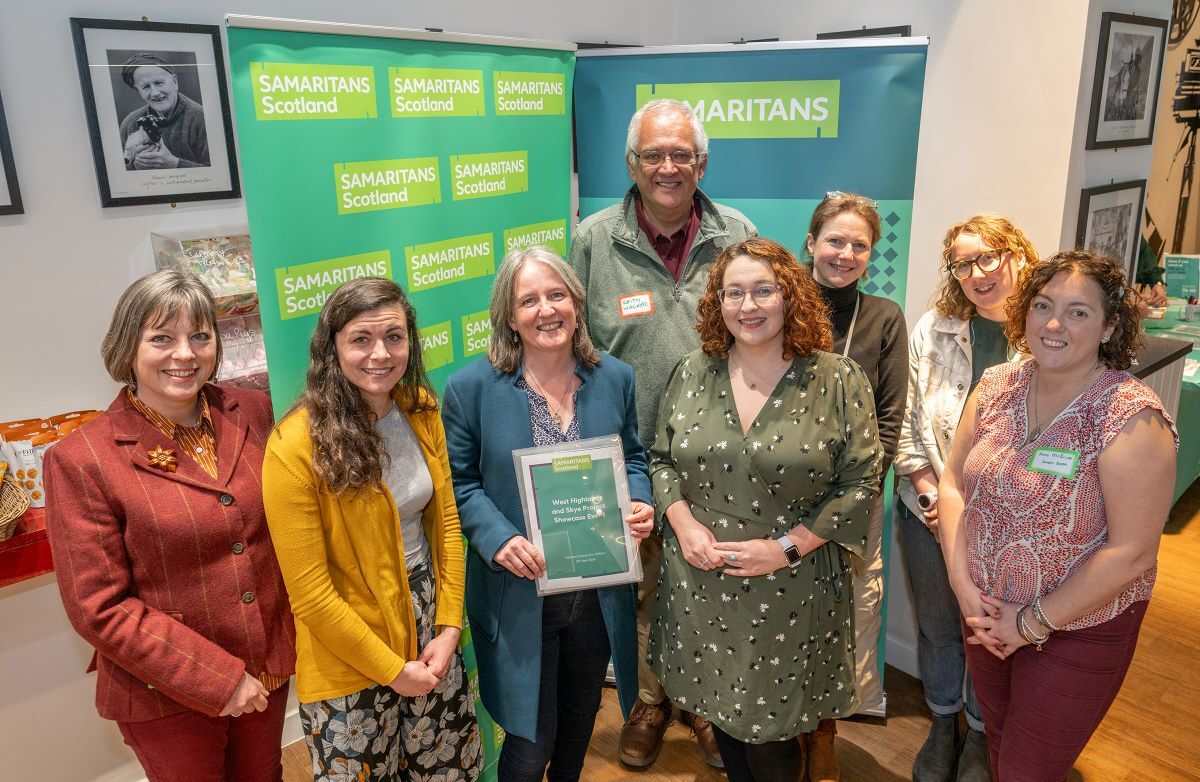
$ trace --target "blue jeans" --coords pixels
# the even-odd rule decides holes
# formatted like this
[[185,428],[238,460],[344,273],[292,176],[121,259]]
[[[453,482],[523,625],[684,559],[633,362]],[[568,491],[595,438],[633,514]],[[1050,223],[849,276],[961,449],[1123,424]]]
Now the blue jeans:
[[911,512],[897,495],[895,502],[900,520],[899,537],[906,561],[917,621],[918,637],[917,643],[918,659],[926,703],[933,714],[944,717],[955,714],[964,709],[964,691],[967,724],[972,730],[983,731],[983,718],[965,662],[964,642],[960,621],[960,609],[949,583],[944,559],[938,542],[925,526],[922,517]]
[[548,782],[575,782],[579,779],[601,701],[602,690],[610,655],[610,647],[602,613],[595,589],[547,596],[542,603],[542,640],[536,742],[509,733],[505,738],[497,768],[498,782],[541,782],[544,773]]

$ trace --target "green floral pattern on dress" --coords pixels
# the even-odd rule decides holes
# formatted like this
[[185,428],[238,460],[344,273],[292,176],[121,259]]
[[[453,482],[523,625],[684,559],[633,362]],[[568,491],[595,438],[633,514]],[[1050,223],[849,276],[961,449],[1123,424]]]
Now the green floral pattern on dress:
[[[821,718],[849,716],[856,708],[850,553],[862,555],[872,501],[878,493],[880,454],[872,391],[863,373],[853,361],[823,351],[795,359],[743,436],[725,361],[696,351],[678,363],[664,393],[649,467],[665,550],[647,656],[670,698],[682,708],[706,716],[734,738],[752,743],[783,740],[814,729]],[[799,566],[752,578],[727,577],[720,570],[698,571],[688,564],[662,511],[677,500],[687,500],[696,519],[710,528],[719,542],[781,537],[799,522],[829,542],[807,555]]]

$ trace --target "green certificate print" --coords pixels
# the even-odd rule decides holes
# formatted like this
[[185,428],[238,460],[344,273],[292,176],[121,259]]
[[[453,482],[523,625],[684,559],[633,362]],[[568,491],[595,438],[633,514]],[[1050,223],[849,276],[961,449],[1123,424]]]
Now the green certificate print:
[[612,459],[585,458],[558,459],[551,463],[533,466],[530,471],[536,505],[548,580],[611,575],[627,570],[629,566],[624,539],[625,532],[618,499]]

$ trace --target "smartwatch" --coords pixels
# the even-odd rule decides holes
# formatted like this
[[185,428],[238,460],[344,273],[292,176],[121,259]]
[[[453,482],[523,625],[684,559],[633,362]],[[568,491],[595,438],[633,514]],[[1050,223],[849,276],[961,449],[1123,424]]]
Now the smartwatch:
[[918,494],[916,499],[918,507],[925,512],[930,511],[938,501],[938,491],[935,489],[928,492]]
[[799,551],[788,536],[784,535],[776,540],[783,550],[788,565],[793,568],[801,563],[802,557]]

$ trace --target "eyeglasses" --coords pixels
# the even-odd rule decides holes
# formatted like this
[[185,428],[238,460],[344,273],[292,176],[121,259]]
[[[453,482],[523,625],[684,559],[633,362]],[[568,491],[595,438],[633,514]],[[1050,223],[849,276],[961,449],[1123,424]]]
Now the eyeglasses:
[[827,191],[823,200],[828,200],[842,198],[856,197],[861,198],[873,208],[878,210],[878,205],[877,201],[858,195],[834,190],[836,191]]
[[668,157],[675,166],[683,167],[694,165],[701,156],[692,150],[678,149],[666,153],[660,150],[651,149],[640,152],[632,152],[633,156],[638,159],[645,168],[654,168],[663,164]]
[[953,276],[959,280],[966,280],[972,276],[972,266],[977,267],[982,273],[989,273],[999,268],[1005,253],[1009,252],[1009,248],[1002,248],[982,252],[971,259],[964,259],[948,264],[948,268]]
[[757,304],[766,304],[773,300],[781,289],[780,284],[756,286],[748,292],[738,288],[725,288],[717,290],[717,295],[722,303],[730,306],[741,305],[748,294]]

